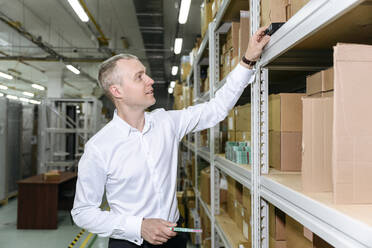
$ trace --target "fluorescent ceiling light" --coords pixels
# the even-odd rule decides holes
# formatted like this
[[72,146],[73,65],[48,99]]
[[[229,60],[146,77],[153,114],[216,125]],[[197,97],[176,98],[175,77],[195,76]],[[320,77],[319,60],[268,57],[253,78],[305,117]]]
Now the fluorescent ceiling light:
[[168,93],[171,94],[173,93],[173,88],[168,88]]
[[0,92],[0,97],[4,96],[4,94]]
[[24,95],[31,97],[34,97],[34,94],[29,92],[23,92],[23,96]]
[[183,38],[177,38],[175,39],[174,48],[174,52],[175,54],[179,54],[180,53],[182,48],[182,44]]
[[39,104],[42,102],[30,99],[29,102],[33,104]]
[[78,69],[71,65],[66,65],[67,68],[71,71],[76,74],[80,74],[80,71]]
[[13,79],[13,76],[10,75],[2,72],[0,72],[0,77],[2,77],[10,80]]
[[28,103],[29,101],[29,99],[21,97],[19,99],[20,101]]
[[31,86],[36,89],[44,91],[45,89],[45,87],[38,84],[32,84]]
[[178,20],[180,24],[185,24],[187,21],[188,16],[191,2],[191,0],[182,0],[181,3],[180,11],[179,12],[179,16]]
[[0,84],[0,89],[3,90],[7,90],[9,88],[7,86],[1,85]]
[[178,70],[178,66],[172,66],[172,68],[171,72],[173,76],[177,75]]
[[9,99],[14,99],[14,100],[18,99],[18,97],[13,95],[7,95],[5,96]]
[[175,87],[176,82],[175,81],[171,81],[170,83],[170,87],[173,88]]
[[88,16],[81,5],[78,0],[68,0],[68,1],[71,6],[82,22],[87,22],[89,21],[89,17]]

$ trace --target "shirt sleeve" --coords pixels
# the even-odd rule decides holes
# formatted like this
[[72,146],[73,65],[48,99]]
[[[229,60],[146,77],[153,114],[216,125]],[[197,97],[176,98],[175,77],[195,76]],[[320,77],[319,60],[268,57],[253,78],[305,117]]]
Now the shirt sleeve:
[[216,93],[214,98],[207,102],[189,107],[182,110],[178,110],[168,111],[172,120],[175,124],[179,141],[187,134],[191,132],[195,132],[212,127],[223,120],[228,114],[228,113],[234,106],[248,84],[252,83],[255,77],[255,70],[249,69],[239,64],[238,64],[232,72],[226,77],[226,82]]
[[141,237],[141,227],[143,218],[139,216],[127,216],[109,211],[100,208],[105,187],[107,175],[105,168],[105,164],[98,150],[93,145],[88,143],[85,148],[85,151],[79,163],[78,170],[78,175],[74,205],[71,213],[74,221],[78,226],[98,235],[105,237],[112,237],[118,239],[125,239],[138,245],[142,244],[143,240]]

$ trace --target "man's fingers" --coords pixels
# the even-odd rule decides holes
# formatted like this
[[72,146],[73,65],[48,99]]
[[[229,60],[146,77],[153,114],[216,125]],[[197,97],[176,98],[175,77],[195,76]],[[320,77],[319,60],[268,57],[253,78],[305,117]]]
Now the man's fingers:
[[165,220],[162,220],[162,223],[167,226],[169,227],[173,227],[177,226],[177,223],[173,223]]
[[270,36],[266,35],[261,39],[260,44],[262,49],[270,40]]

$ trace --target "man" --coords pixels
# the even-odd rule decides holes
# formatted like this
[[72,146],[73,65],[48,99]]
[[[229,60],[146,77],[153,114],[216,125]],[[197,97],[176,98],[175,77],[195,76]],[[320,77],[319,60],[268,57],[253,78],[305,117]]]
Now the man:
[[[180,238],[175,232],[170,231],[170,227],[174,227],[179,219],[176,194],[177,156],[179,142],[187,133],[199,131],[214,126],[225,118],[230,110],[236,103],[246,86],[254,80],[254,73],[250,61],[256,61],[260,57],[263,48],[269,40],[269,36],[264,36],[264,28],[260,28],[251,38],[244,58],[229,75],[225,84],[216,94],[215,98],[205,103],[193,106],[183,110],[174,111],[156,110],[150,113],[144,112],[147,108],[155,103],[152,86],[154,82],[146,73],[146,69],[134,55],[117,55],[102,63],[99,72],[99,82],[116,107],[113,119],[86,143],[84,154],[79,163],[78,177],[74,207],[71,213],[77,225],[101,236],[110,236],[109,248],[148,247],[186,247],[185,241]],[[104,191],[111,211],[102,211],[99,207]]]

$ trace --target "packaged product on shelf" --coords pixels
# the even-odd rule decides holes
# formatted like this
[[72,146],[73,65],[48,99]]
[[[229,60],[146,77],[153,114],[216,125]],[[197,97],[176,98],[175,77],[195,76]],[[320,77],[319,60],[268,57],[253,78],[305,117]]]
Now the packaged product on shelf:
[[239,19],[239,15],[241,10],[249,11],[249,1],[245,0],[231,0],[225,13],[223,19],[223,21],[228,22],[235,21]]
[[262,0],[261,3],[261,26],[265,26],[275,22],[285,22],[291,18],[293,16],[305,5],[310,1],[308,0]]
[[175,96],[180,95],[182,95],[183,91],[183,85],[177,81],[176,82],[174,89],[173,95]]
[[287,244],[287,248],[296,248],[300,247],[305,248],[313,248],[312,242],[305,238],[303,234],[303,226],[295,220],[289,216],[287,215],[286,214],[285,223],[285,231]]
[[372,90],[371,78],[372,58],[372,45],[344,44],[338,44],[334,48],[334,69],[335,73],[334,90],[334,110],[333,133],[333,178],[334,200],[336,204],[372,204],[372,196],[371,192],[372,188],[372,129],[371,100],[370,93]]
[[302,132],[287,132],[269,131],[269,165],[274,168],[278,170],[285,171],[301,171],[301,148]]
[[243,131],[245,132],[237,131],[236,131],[235,135],[237,143],[238,142],[245,142],[249,141],[250,143],[251,137],[251,132]]
[[269,204],[269,236],[275,240],[281,241],[285,241],[286,239],[286,214],[271,204]]
[[[234,130],[230,131],[229,129],[227,136],[229,142],[235,142],[236,140],[235,132]],[[225,154],[226,152],[226,146],[225,148]]]
[[251,104],[249,103],[242,106],[238,106],[235,108],[236,124],[236,131],[245,132],[250,132],[251,128]]
[[302,184],[304,192],[323,192],[332,191],[332,148],[333,112],[333,97],[314,98],[312,97],[303,97],[303,120],[302,153]]
[[319,93],[331,91],[333,91],[334,77],[334,72],[333,68],[329,68],[329,69],[321,71],[312,75],[307,77],[306,80],[306,95],[309,96]]
[[230,31],[231,33],[231,43],[232,47],[231,47],[233,52],[232,57],[232,58],[240,56],[239,55],[239,38],[240,22],[232,22]]
[[269,96],[269,130],[273,131],[288,132],[302,132],[302,98],[306,94],[298,93],[283,93],[279,94],[274,94]]
[[208,0],[204,0],[201,5],[201,31],[202,37],[209,34],[206,34],[206,32],[208,28],[208,26],[212,19],[212,1]]
[[227,118],[228,118],[228,130],[231,131],[236,130],[236,125],[235,110],[233,109],[231,110],[230,111]]
[[191,68],[190,61],[190,57],[188,56],[182,56],[181,59],[181,79],[182,81],[186,81],[188,75],[189,75]]
[[250,36],[250,21],[249,16],[250,18],[249,11],[240,11],[240,19],[239,38],[239,53],[238,57],[240,58],[245,54],[248,44]]
[[282,94],[270,95],[269,99],[269,165],[277,169],[284,171],[301,171],[301,157],[302,123],[302,98],[305,94],[289,93],[280,93]]

